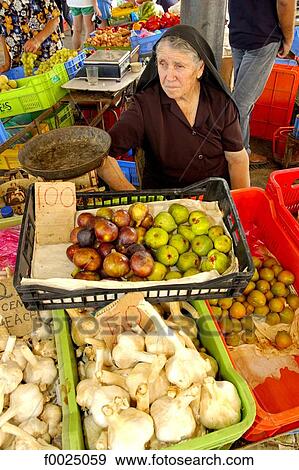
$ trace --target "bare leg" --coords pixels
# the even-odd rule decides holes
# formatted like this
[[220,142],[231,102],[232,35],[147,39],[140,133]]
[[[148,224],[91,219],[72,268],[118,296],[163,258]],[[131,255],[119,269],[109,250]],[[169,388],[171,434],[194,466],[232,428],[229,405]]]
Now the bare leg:
[[81,37],[83,24],[82,15],[77,15],[79,16],[74,16],[73,21],[73,35],[72,39],[73,47],[75,50],[80,49],[82,43],[82,39]]
[[93,22],[92,21],[92,16],[94,15],[84,15],[83,17],[83,21],[85,32],[85,41],[89,36],[89,35],[93,30],[94,32],[95,27]]

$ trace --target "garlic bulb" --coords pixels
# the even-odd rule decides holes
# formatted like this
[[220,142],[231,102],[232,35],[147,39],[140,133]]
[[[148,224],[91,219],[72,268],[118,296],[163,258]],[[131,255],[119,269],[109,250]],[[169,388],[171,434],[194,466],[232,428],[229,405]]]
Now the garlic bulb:
[[108,448],[111,450],[123,451],[130,450],[144,450],[146,443],[150,440],[154,433],[154,427],[152,418],[148,414],[134,408],[129,408],[125,409],[119,413],[119,407],[112,405],[108,405],[103,407],[103,413],[105,414],[108,425]]
[[44,440],[40,439],[35,439],[32,435],[18,427],[13,425],[7,422],[3,427],[3,431],[10,434],[14,435],[16,437],[14,447],[14,449],[19,450],[58,450],[58,448],[48,444]]
[[24,371],[24,381],[27,383],[34,383],[40,385],[42,391],[44,390],[50,385],[54,382],[57,376],[57,369],[55,363],[52,358],[47,357],[35,356],[29,348],[24,344],[21,349],[21,350],[28,363]]
[[[182,302],[169,302],[170,310],[170,315],[168,319],[172,321],[178,325],[191,339],[196,338],[198,334],[198,331],[196,323],[194,319],[189,317],[185,315],[181,312],[181,308]],[[184,301],[184,306],[187,306],[188,310],[192,311],[193,307],[185,302]]]
[[103,430],[100,435],[95,445],[96,450],[108,450],[108,431],[105,431]]
[[43,421],[47,424],[49,435],[50,433],[51,438],[53,438],[61,434],[61,424],[62,418],[61,407],[57,405],[51,403],[47,403],[49,404],[46,404],[40,417],[42,421]]
[[88,415],[83,418],[83,425],[84,439],[86,446],[87,450],[94,450],[97,448],[96,445],[102,431],[102,428],[95,423],[93,419],[92,415]]
[[17,363],[23,372],[27,364],[27,360],[24,357],[21,349],[24,344],[24,341],[18,339],[16,342],[12,352],[11,359]]
[[36,438],[43,437],[47,432],[48,431],[48,427],[46,423],[35,417],[32,417],[25,421],[20,424],[19,427],[23,430],[27,432]]
[[211,356],[203,352],[201,352],[199,353],[202,358],[207,360],[210,362],[211,370],[207,372],[207,375],[212,377],[215,378],[218,372],[218,364],[216,360]]
[[43,396],[39,389],[37,385],[29,383],[31,384],[20,384],[10,395],[10,406],[0,417],[0,428],[8,421],[14,418],[14,421],[18,424],[32,417],[36,417],[40,415],[43,409]]
[[115,363],[121,369],[133,367],[135,365],[139,362],[151,363],[156,356],[150,353],[144,352],[144,338],[141,336],[129,331],[124,333],[120,334],[117,339],[118,343],[114,348],[112,352],[112,356]]
[[225,381],[215,381],[213,377],[209,377],[204,380],[201,393],[200,412],[200,418],[203,425],[209,429],[221,429],[237,423],[241,420],[241,401],[235,387],[231,382]]
[[74,343],[78,346],[83,346],[86,344],[85,337],[94,337],[99,331],[99,326],[97,320],[91,314],[91,313],[86,310],[74,309],[66,309],[67,313],[68,313],[72,320],[71,325],[71,335]]
[[105,414],[103,412],[103,407],[113,402],[117,402],[120,400],[125,399],[130,404],[130,398],[129,393],[120,387],[112,385],[110,386],[102,386],[95,391],[92,402],[90,407],[90,411],[96,424],[103,428],[107,428],[108,424]]
[[32,350],[34,354],[40,356],[45,357],[49,357],[55,360],[57,359],[57,354],[56,349],[55,342],[54,338],[50,338],[43,340],[39,341],[33,340],[32,342],[33,348]]
[[189,405],[197,396],[200,390],[198,386],[192,386],[192,387],[179,393],[177,397],[173,398],[168,397],[168,396],[160,398],[151,405],[150,413],[154,421],[155,429],[155,434],[159,441],[168,442],[178,442],[184,439],[190,438],[194,434],[196,427],[196,422],[191,409]]
[[79,382],[76,389],[76,400],[79,405],[80,406],[85,409],[89,409],[91,406],[94,396],[95,392],[100,388],[100,383],[95,379],[86,379]]
[[23,378],[23,374],[17,363],[12,361],[8,361],[0,364],[0,414],[2,413],[4,402],[4,395],[9,394],[16,389],[21,382]]

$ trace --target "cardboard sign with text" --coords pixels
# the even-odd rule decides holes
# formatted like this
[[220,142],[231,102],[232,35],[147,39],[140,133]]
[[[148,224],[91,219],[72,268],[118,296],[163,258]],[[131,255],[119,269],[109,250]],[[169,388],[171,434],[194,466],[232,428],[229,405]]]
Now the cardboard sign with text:
[[130,331],[134,326],[138,325],[139,328],[146,333],[152,330],[154,325],[147,315],[139,306],[139,304],[144,298],[143,293],[130,293],[125,295],[118,301],[116,301],[97,312],[96,317],[99,324],[99,331],[100,335],[104,340],[108,348],[112,349],[117,342],[117,336],[124,331]]
[[70,182],[37,182],[35,185],[35,206],[36,228],[36,242],[40,245],[52,245],[69,242],[69,234],[74,227],[74,223],[76,211],[76,195],[75,184]]
[[32,312],[27,310],[23,305],[21,300],[13,286],[13,278],[9,277],[5,278],[1,276],[0,283],[0,314],[3,319],[4,324],[7,328],[10,334],[20,337],[31,333],[34,327],[34,321],[38,316],[38,312]]

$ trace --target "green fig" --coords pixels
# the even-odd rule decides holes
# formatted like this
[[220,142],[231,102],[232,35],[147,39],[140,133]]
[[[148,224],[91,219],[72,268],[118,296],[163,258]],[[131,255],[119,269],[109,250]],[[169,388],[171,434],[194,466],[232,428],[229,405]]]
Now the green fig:
[[168,210],[168,211],[172,216],[176,223],[177,225],[182,224],[188,221],[189,215],[189,211],[186,207],[181,204],[177,203],[172,203]]

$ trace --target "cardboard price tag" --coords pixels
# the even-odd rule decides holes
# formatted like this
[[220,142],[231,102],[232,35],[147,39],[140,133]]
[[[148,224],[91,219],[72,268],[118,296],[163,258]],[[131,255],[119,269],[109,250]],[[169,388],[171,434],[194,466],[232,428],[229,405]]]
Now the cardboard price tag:
[[32,332],[34,325],[33,326],[34,321],[38,316],[38,312],[29,312],[24,306],[13,285],[13,278],[11,277],[0,279],[0,314],[3,319],[5,325],[11,334],[21,337]]
[[40,245],[51,245],[69,242],[69,234],[74,227],[74,223],[76,211],[76,199],[75,184],[70,182],[39,182],[35,184],[35,206],[36,228],[36,242]]

